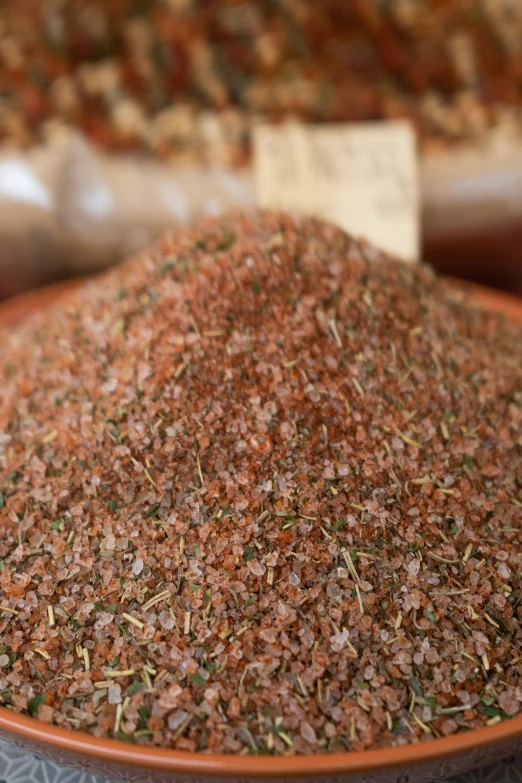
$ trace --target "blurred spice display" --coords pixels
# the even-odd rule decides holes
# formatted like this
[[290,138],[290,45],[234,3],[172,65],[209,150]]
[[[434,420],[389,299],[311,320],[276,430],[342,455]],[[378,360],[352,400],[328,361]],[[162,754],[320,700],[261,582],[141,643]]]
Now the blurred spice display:
[[477,138],[489,128],[506,122],[518,124],[522,81],[522,4],[501,0],[275,0],[88,0],[24,0],[1,3],[0,24],[1,137],[26,146],[42,136],[46,124],[56,118],[82,129],[89,138],[108,149],[148,149],[161,156],[174,154],[188,160],[205,159],[238,166],[248,160],[250,123],[261,117],[277,120],[288,114],[310,121],[352,121],[403,116],[413,119],[425,147]]
[[[0,297],[67,275],[101,268],[154,239],[167,227],[189,222],[204,214],[221,214],[234,205],[246,208],[256,199],[251,180],[251,132],[256,122],[299,118],[307,122],[339,122],[409,117],[418,133],[421,161],[423,257],[441,271],[522,292],[522,165],[522,3],[503,0],[225,0],[3,0],[0,4],[0,238]],[[70,143],[66,154],[60,154],[54,141],[66,128],[92,144]],[[42,184],[48,195],[27,204],[27,175]],[[160,177],[153,168],[155,160],[165,169]]]

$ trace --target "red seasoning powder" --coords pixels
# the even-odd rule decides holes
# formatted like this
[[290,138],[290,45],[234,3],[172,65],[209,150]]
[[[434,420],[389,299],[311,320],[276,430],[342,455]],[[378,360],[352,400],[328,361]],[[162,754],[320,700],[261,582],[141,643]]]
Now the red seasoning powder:
[[423,266],[403,265],[323,222],[267,212],[255,219],[236,217],[175,234],[2,337],[0,420],[0,701],[6,707],[64,727],[139,743],[205,752],[290,755],[402,745],[494,724],[521,712],[520,524],[522,519],[521,390],[522,329],[469,303],[467,295]]

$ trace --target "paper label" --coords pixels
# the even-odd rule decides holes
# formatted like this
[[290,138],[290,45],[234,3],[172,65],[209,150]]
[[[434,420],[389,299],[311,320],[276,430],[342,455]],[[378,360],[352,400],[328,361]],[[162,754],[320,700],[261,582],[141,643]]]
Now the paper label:
[[417,156],[415,134],[408,121],[390,121],[335,125],[304,125],[296,123],[257,126],[254,133],[255,173],[258,202],[260,207],[296,211],[330,220],[355,236],[364,237],[378,247],[409,261],[417,261],[419,254],[419,205]]

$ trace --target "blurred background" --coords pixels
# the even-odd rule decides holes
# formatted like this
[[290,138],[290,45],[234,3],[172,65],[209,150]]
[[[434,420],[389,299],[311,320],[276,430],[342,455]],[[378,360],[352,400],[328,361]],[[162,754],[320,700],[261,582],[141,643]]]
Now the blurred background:
[[312,124],[408,118],[416,130],[420,160],[422,257],[442,271],[522,294],[522,0],[152,0],[0,0],[0,299],[60,279],[95,272],[154,240],[165,228],[186,224],[208,214],[218,215],[234,207],[252,208],[256,202],[252,166],[251,130],[260,122],[296,119]]

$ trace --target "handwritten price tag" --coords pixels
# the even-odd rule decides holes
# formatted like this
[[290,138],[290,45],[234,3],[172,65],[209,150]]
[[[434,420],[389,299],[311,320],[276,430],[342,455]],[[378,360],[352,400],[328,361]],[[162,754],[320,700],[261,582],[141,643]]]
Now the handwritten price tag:
[[377,246],[408,261],[417,261],[419,253],[419,204],[417,158],[415,136],[410,124],[404,120],[343,125],[308,126],[295,123],[258,126],[254,133],[255,171],[258,200],[261,207],[292,210],[328,219],[356,236],[363,236]]

